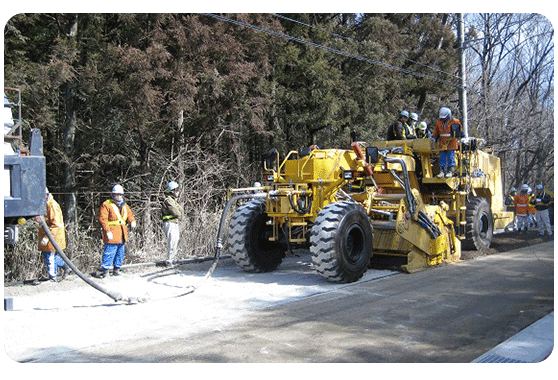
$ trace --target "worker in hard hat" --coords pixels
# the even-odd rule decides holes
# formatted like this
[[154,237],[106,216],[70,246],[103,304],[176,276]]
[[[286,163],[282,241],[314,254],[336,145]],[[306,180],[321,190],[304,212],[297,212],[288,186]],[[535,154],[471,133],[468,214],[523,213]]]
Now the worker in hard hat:
[[417,126],[419,117],[417,113],[411,113],[407,124],[407,128],[406,135],[407,139],[415,139],[417,138],[416,134],[415,129]]
[[514,198],[514,204],[516,208],[517,224],[518,232],[521,234],[525,233],[528,229],[528,221],[529,195],[529,187],[527,184],[523,184],[520,189],[519,193],[516,194]]
[[453,117],[451,111],[448,107],[441,107],[439,114],[439,118],[436,122],[433,134],[433,137],[438,141],[440,150],[440,160],[439,162],[440,172],[437,176],[438,178],[447,177],[452,177],[454,174],[454,168],[456,165],[456,156],[455,151],[458,150],[458,140],[462,135],[463,128],[459,120]]
[[[39,242],[38,247],[44,257],[46,264],[49,280],[56,282],[67,277],[70,269],[56,252],[56,249],[45,232],[42,227],[39,227]],[[60,206],[54,199],[47,187],[46,192],[46,210],[45,221],[58,246],[62,250],[66,248],[65,225],[64,227],[63,216]],[[61,268],[63,272],[61,277],[58,277],[58,268]]]
[[173,265],[177,253],[180,234],[179,222],[182,218],[184,212],[182,206],[178,203],[179,187],[178,182],[172,181],[168,183],[165,193],[162,209],[162,215],[164,231],[167,238],[167,259],[165,262],[165,266]]
[[129,224],[133,230],[136,226],[136,221],[130,207],[124,200],[124,190],[122,186],[117,184],[112,189],[111,198],[102,203],[99,213],[99,221],[102,227],[104,250],[100,266],[100,270],[97,274],[98,277],[103,278],[107,276],[110,269],[112,267],[114,276],[120,275],[120,269],[122,265],[125,254],[125,245],[128,240],[128,233],[127,224]]
[[530,228],[535,228],[537,227],[537,223],[536,214],[537,213],[536,209],[532,203],[531,202],[535,196],[531,187],[530,186],[528,192],[529,196],[529,200],[528,217],[527,221],[529,229]]
[[536,186],[534,195],[531,199],[530,204],[534,206],[536,210],[537,223],[539,231],[539,236],[544,236],[545,228],[549,236],[553,236],[552,227],[550,222],[549,209],[549,205],[552,200],[552,196],[544,191],[544,186],[540,184]]
[[409,112],[405,110],[400,113],[400,114],[398,119],[388,127],[387,136],[387,141],[396,140],[403,140],[407,139],[406,130],[407,132],[407,122],[409,118]]
[[513,231],[517,231],[517,226],[516,209],[514,203],[514,198],[517,193],[517,191],[515,187],[511,187],[509,192],[507,196],[505,198],[504,202],[507,207],[507,211],[511,211],[514,213],[514,217],[512,222],[507,225],[504,229],[505,232],[508,232],[511,227]]
[[432,138],[432,134],[429,129],[428,130],[427,124],[425,121],[421,121],[416,127],[416,135],[418,139],[430,139]]

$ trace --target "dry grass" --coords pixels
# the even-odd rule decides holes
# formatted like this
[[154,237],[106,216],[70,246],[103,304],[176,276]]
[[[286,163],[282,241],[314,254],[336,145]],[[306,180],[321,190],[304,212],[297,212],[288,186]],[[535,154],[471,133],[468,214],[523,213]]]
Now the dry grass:
[[[232,170],[230,164],[217,160],[215,156],[200,152],[197,146],[183,148],[180,153],[172,159],[160,159],[159,171],[154,174],[152,183],[142,184],[150,190],[143,192],[130,192],[125,194],[126,200],[130,205],[138,222],[138,229],[129,231],[129,240],[126,245],[126,253],[124,264],[130,264],[161,261],[167,259],[166,240],[160,215],[162,194],[167,181],[174,180],[181,184],[181,192],[178,200],[184,207],[184,218],[180,222],[181,235],[176,260],[213,255],[221,215],[225,202],[225,184],[229,182],[233,186],[240,182],[247,182],[239,173]],[[76,267],[85,273],[90,273],[98,269],[103,251],[100,226],[97,220],[98,208],[107,195],[100,192],[80,195],[89,202],[80,215],[82,227],[68,230],[66,234],[67,246],[65,253]],[[18,281],[46,276],[46,269],[43,258],[37,247],[38,224],[29,220],[21,229],[19,243],[14,247],[6,247],[4,253],[5,281]],[[132,188],[131,182],[125,188]]]
[[[38,223],[29,221],[20,228],[20,238],[18,244],[13,247],[5,247],[4,254],[5,282],[18,281],[46,277],[46,268],[43,257],[37,247],[38,237]],[[220,211],[213,212],[197,213],[184,219],[180,222],[181,234],[179,245],[179,251],[176,258],[178,260],[195,257],[209,256],[213,254],[221,215]],[[103,244],[98,230],[86,229],[77,229],[79,230],[67,233],[68,247],[64,252],[70,259],[75,266],[85,273],[94,272],[99,266],[103,250]],[[130,239],[126,246],[126,255],[123,264],[129,264],[162,261],[166,259],[166,237],[163,232],[162,223],[156,223],[151,234],[152,240],[148,241],[143,240],[141,228],[129,232]]]

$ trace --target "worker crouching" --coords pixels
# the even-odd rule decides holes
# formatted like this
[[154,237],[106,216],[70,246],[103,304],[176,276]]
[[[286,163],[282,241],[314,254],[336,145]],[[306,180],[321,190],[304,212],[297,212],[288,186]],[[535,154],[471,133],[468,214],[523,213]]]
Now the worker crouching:
[[111,199],[106,200],[101,206],[99,214],[99,221],[102,226],[104,249],[99,272],[97,273],[97,277],[103,278],[107,276],[111,266],[113,269],[113,275],[117,276],[120,275],[120,268],[122,265],[125,254],[125,245],[128,240],[128,233],[127,224],[129,224],[133,230],[137,224],[132,211],[128,204],[124,200],[124,191],[121,185],[115,185],[112,190]]

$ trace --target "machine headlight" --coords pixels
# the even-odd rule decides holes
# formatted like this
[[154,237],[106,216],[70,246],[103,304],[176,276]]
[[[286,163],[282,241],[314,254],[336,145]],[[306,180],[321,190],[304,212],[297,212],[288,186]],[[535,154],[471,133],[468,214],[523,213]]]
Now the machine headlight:
[[344,171],[343,174],[343,178],[347,180],[353,178],[353,172],[351,171]]

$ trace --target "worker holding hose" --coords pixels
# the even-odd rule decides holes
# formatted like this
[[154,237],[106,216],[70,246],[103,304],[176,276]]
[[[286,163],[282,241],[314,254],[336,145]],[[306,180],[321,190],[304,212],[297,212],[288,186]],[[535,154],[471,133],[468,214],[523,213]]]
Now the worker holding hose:
[[128,233],[127,224],[129,224],[133,230],[137,224],[130,206],[124,200],[124,191],[122,185],[115,185],[112,190],[111,199],[106,200],[101,206],[99,214],[99,221],[102,227],[104,250],[100,266],[100,270],[95,277],[103,278],[107,276],[110,269],[112,267],[114,276],[120,275],[120,268],[122,265],[125,254],[125,244],[128,240]]
[[[55,282],[59,281],[58,272],[58,268],[61,268],[63,272],[61,279],[65,279],[70,270],[68,266],[64,262],[61,257],[57,254],[53,244],[49,239],[43,228],[39,227],[39,249],[42,253],[46,263],[49,280]],[[46,200],[47,198],[45,221],[57,243],[61,249],[66,249],[66,244],[65,230],[62,212],[60,206],[54,199],[47,187],[46,192]]]

